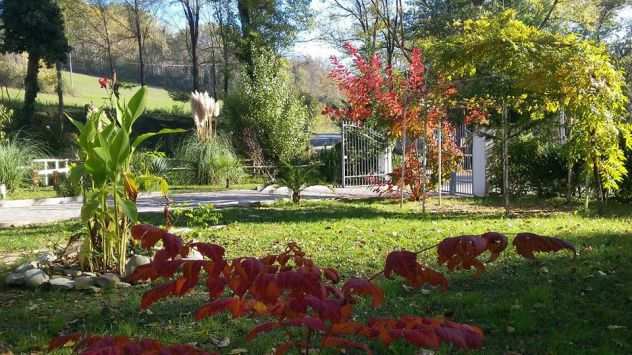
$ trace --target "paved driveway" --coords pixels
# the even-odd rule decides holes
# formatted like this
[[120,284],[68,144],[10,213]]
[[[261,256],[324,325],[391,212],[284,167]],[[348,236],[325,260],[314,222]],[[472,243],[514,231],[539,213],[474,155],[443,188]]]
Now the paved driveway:
[[[81,202],[68,202],[63,204],[51,205],[42,205],[23,207],[0,207],[0,228],[23,225],[48,223],[61,221],[80,217]],[[272,201],[288,197],[286,193],[276,193],[260,192],[252,190],[232,190],[230,191],[199,193],[183,193],[170,196],[176,203],[193,206],[207,203],[211,203],[218,207],[247,206],[257,202]],[[305,199],[316,199],[343,197],[368,197],[374,195],[369,189],[337,189],[336,190],[318,189],[307,190],[304,194]],[[140,212],[159,212],[163,210],[164,202],[160,196],[141,196],[137,204]]]

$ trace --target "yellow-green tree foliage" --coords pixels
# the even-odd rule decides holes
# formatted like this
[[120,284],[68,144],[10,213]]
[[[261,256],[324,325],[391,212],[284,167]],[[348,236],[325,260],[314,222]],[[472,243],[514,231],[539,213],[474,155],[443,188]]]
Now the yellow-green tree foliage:
[[626,119],[626,107],[627,99],[624,93],[623,74],[615,68],[605,46],[575,36],[549,32],[525,24],[518,20],[514,11],[508,10],[495,16],[465,21],[461,24],[459,33],[444,39],[427,44],[427,53],[433,62],[433,68],[443,76],[467,84],[470,90],[463,91],[472,99],[487,102],[489,110],[499,112],[502,105],[508,105],[511,109],[527,115],[533,120],[558,117],[557,113],[562,109],[572,121],[572,139],[568,142],[570,154],[568,159],[585,161],[587,171],[598,171],[605,189],[615,190],[626,173],[624,153],[621,144],[632,148],[632,138],[630,126]]

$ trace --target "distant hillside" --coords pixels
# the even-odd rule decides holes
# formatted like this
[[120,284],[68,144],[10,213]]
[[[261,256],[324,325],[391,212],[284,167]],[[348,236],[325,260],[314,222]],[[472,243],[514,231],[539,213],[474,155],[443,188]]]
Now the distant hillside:
[[[64,98],[66,106],[83,106],[90,103],[100,105],[106,98],[106,91],[99,86],[98,77],[74,73],[71,80],[70,72],[64,72],[63,76],[65,88],[65,93]],[[190,111],[188,103],[175,101],[169,95],[167,90],[154,87],[149,87],[149,96],[148,109],[159,109],[171,111],[175,108],[178,110]],[[57,95],[54,93],[45,93],[39,92],[37,99],[38,103],[50,105],[57,105]],[[137,87],[129,89],[121,89],[121,96],[128,99],[137,89]],[[9,89],[12,96],[16,96],[19,99],[23,98],[24,92],[20,89]]]

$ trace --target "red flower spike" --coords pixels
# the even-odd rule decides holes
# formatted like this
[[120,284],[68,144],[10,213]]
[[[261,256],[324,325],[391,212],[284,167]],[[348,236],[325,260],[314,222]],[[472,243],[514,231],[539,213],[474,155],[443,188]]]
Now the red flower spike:
[[100,77],[98,80],[98,81],[100,88],[105,89],[107,89],[110,81],[109,80],[108,78],[104,77]]

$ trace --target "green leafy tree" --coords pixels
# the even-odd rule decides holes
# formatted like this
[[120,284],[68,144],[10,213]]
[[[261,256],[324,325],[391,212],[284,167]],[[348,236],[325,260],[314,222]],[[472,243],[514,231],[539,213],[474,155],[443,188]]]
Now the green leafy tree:
[[245,130],[251,130],[255,135],[257,141],[263,149],[267,159],[276,162],[293,160],[306,150],[312,118],[312,114],[293,86],[286,63],[269,50],[261,50],[255,58],[252,76],[248,74],[246,69],[242,74],[242,81],[239,93],[229,97],[226,101],[225,113],[233,126],[233,130],[243,135]]
[[293,44],[299,32],[308,25],[311,17],[310,6],[311,0],[236,0],[241,34],[239,45],[239,59],[249,67],[249,73],[252,74],[257,49],[266,48],[277,52]]
[[429,52],[435,63],[435,69],[445,76],[459,80],[464,95],[484,105],[491,114],[490,123],[492,130],[487,133],[503,145],[505,206],[509,208],[508,144],[510,139],[532,128],[545,120],[559,120],[562,113],[566,118],[563,123],[569,135],[567,142],[569,162],[585,161],[585,170],[599,192],[600,199],[604,200],[606,190],[615,191],[626,172],[624,155],[619,142],[620,138],[628,147],[632,142],[629,125],[625,122],[625,110],[626,98],[624,94],[622,74],[614,67],[606,48],[575,36],[552,33],[525,24],[517,19],[515,11],[508,10],[496,16],[464,21],[459,34],[448,37],[445,41],[436,41]]
[[25,79],[24,118],[32,122],[36,97],[39,90],[37,78],[38,77],[40,61],[43,60],[49,67],[58,62],[65,62],[66,56],[70,49],[65,35],[64,20],[60,9],[56,1],[52,0],[4,0],[1,4],[1,16],[0,29],[3,33],[3,42],[1,48],[3,52],[19,53],[28,52],[27,74]]

